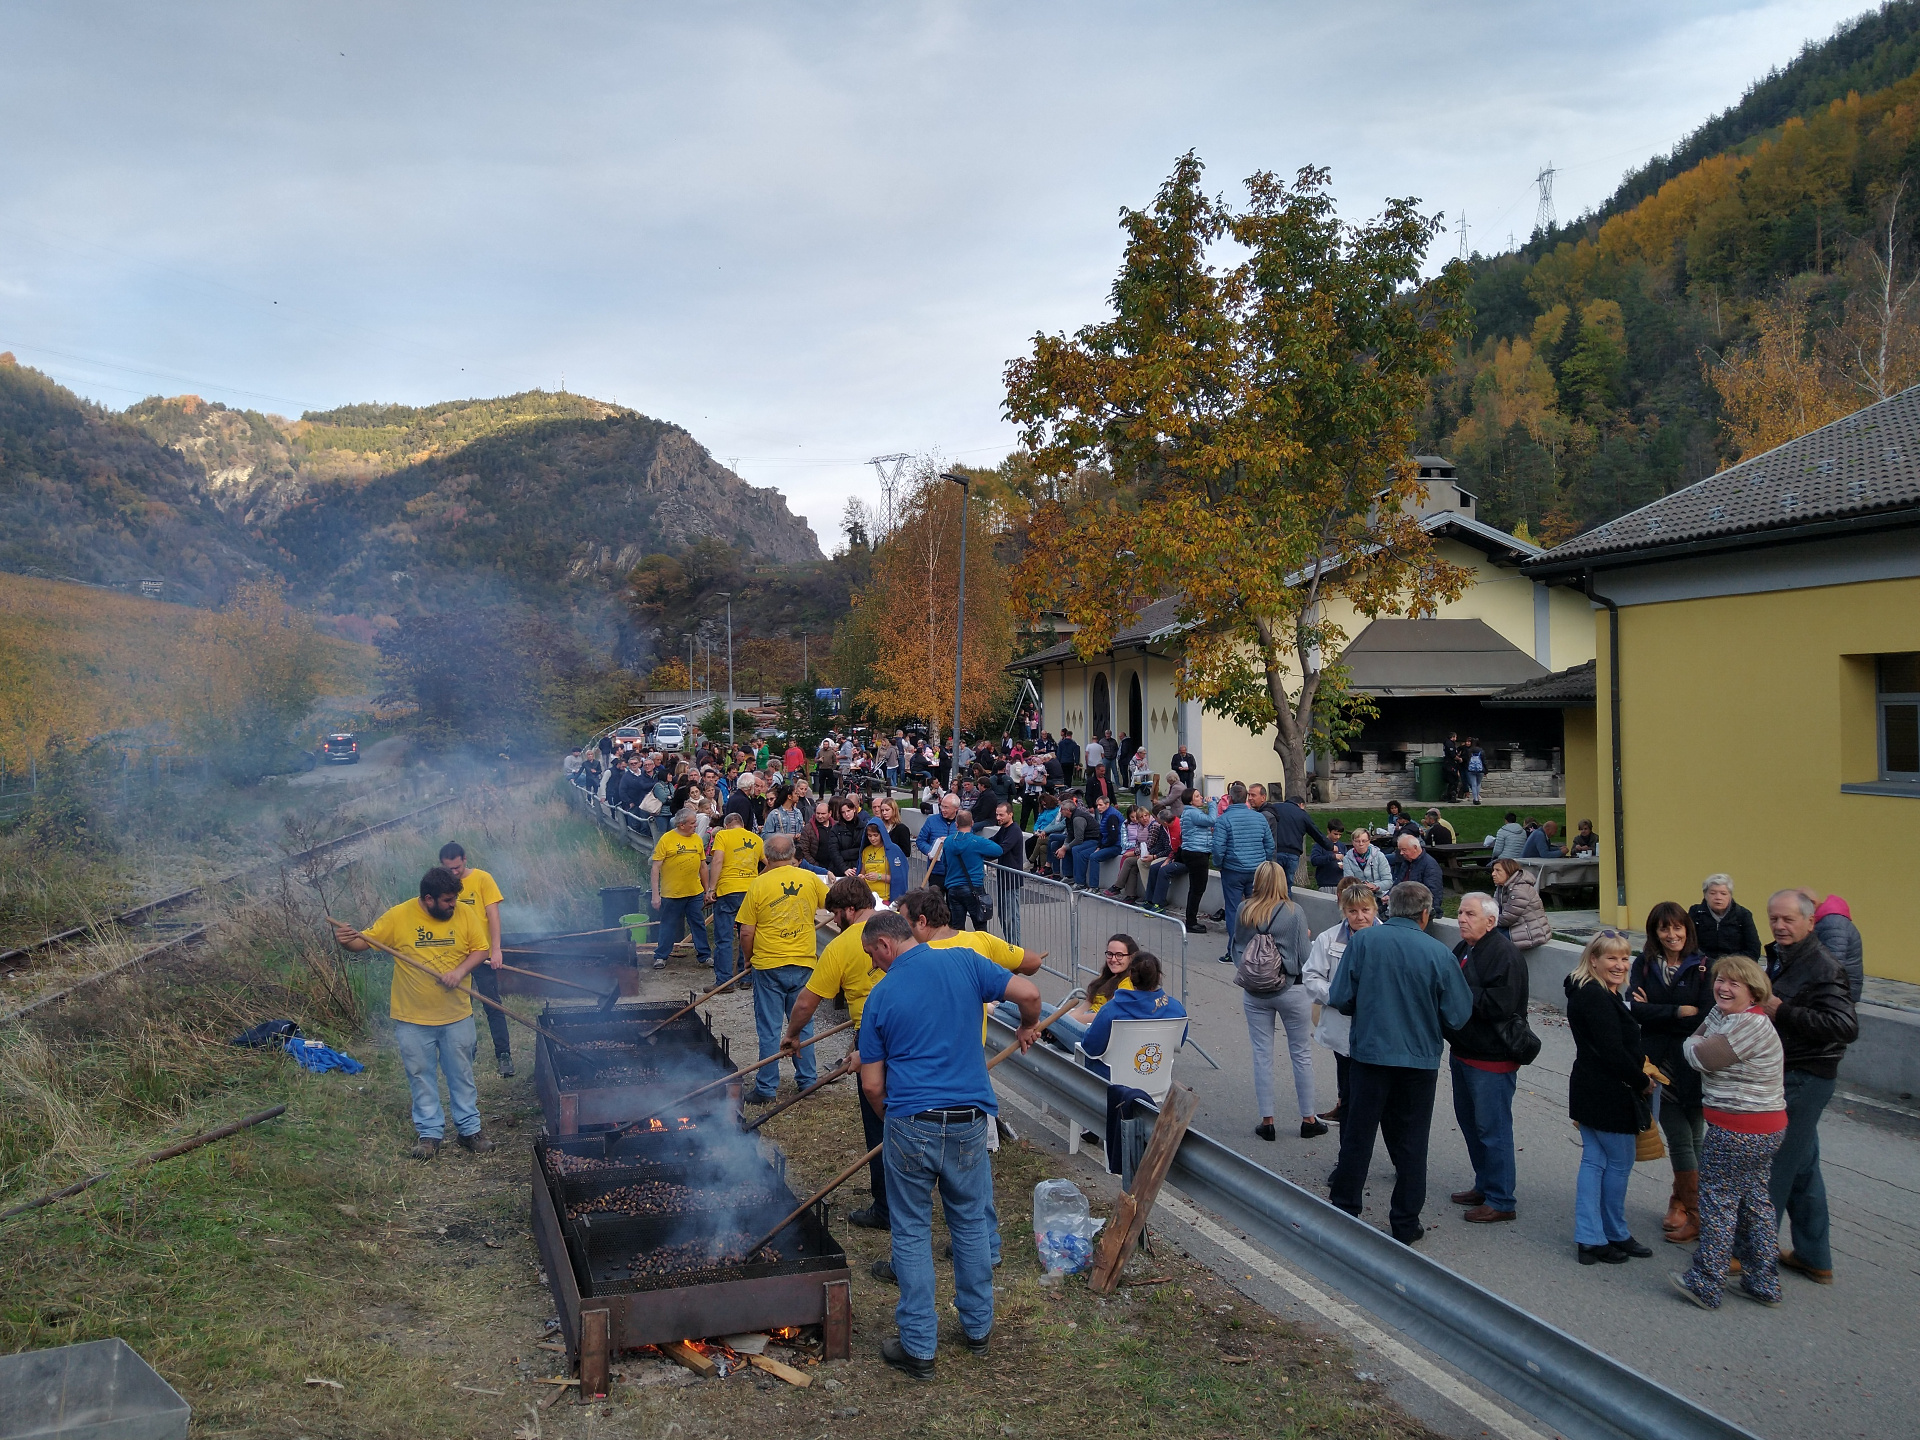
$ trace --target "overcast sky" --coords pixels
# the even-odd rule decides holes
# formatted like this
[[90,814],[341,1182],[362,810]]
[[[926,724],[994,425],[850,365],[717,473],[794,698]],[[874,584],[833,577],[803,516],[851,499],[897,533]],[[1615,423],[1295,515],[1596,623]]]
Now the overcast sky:
[[1749,82],[1863,8],[1859,0],[1617,0],[1613,3],[984,3],[107,5],[76,0],[14,0],[0,13],[0,346],[107,406],[182,391],[286,414],[358,401],[423,402],[562,386],[678,422],[753,483],[780,487],[830,548],[845,497],[878,493],[866,456],[902,450],[991,463],[1012,444],[1000,412],[1002,367],[1035,333],[1099,319],[1119,254],[1116,210],[1148,201],[1180,152],[1195,147],[1222,191],[1256,170],[1328,164],[1345,213],[1360,218],[1394,195],[1468,219],[1475,248],[1498,248],[1533,225],[1536,171],[1551,160],[1563,219],[1604,198],[1623,172],[1737,99]]

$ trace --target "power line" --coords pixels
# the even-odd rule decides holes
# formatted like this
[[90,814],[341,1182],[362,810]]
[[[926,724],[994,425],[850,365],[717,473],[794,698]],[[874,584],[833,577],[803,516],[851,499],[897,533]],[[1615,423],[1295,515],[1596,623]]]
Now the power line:
[[1539,199],[1536,214],[1535,231],[1542,234],[1550,233],[1557,221],[1552,191],[1554,177],[1556,172],[1550,160],[1538,173],[1535,183],[1539,188]]
[[878,474],[882,497],[882,536],[890,536],[894,532],[897,494],[912,458],[908,453],[894,453],[873,457],[868,461]]

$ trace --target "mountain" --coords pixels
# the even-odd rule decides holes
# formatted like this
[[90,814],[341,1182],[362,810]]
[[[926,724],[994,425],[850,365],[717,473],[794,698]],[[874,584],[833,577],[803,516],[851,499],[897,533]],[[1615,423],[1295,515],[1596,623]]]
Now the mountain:
[[[1858,20],[1751,89],[1747,98],[1675,149],[1685,168],[1660,160],[1629,177],[1609,208],[1535,238],[1516,253],[1472,258],[1474,334],[1435,388],[1421,443],[1451,455],[1488,521],[1556,541],[1704,477],[1748,449],[1756,433],[1785,438],[1765,392],[1812,386],[1823,398],[1807,415],[1842,414],[1920,376],[1920,322],[1912,297],[1876,322],[1872,300],[1876,267],[1891,258],[1900,286],[1914,273],[1915,221],[1920,212],[1920,5],[1903,0]],[[1876,325],[1888,335],[1890,363],[1869,375],[1859,360]],[[1890,75],[1880,88],[1828,97],[1838,85]],[[1726,395],[1737,391],[1743,413],[1733,414]],[[1699,154],[1724,140],[1734,148]]]
[[126,589],[158,580],[167,599],[202,605],[216,602],[238,578],[267,570],[265,549],[224,514],[207,495],[202,472],[128,420],[82,400],[38,372],[17,364],[10,353],[0,353],[0,570],[78,580]]

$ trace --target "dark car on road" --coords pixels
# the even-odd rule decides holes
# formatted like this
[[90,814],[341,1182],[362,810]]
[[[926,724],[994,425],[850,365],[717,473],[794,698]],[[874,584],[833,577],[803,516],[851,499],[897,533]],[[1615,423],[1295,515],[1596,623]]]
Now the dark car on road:
[[328,763],[357,764],[359,759],[357,738],[354,734],[345,732],[335,732],[326,736],[321,747],[323,756]]

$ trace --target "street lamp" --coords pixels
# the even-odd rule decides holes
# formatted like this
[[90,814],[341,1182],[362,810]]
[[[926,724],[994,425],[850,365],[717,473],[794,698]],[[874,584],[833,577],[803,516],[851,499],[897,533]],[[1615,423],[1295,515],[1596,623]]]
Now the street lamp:
[[726,603],[727,648],[728,704],[728,734],[730,751],[734,744],[734,713],[735,705],[731,619],[731,592],[717,592],[716,598],[722,598]]
[[949,789],[958,792],[959,768],[961,708],[961,692],[963,673],[965,574],[968,501],[970,497],[970,480],[959,474],[946,472],[940,477],[961,487],[963,498],[962,502],[956,630],[954,696],[952,731],[953,737],[953,756],[950,766]]

